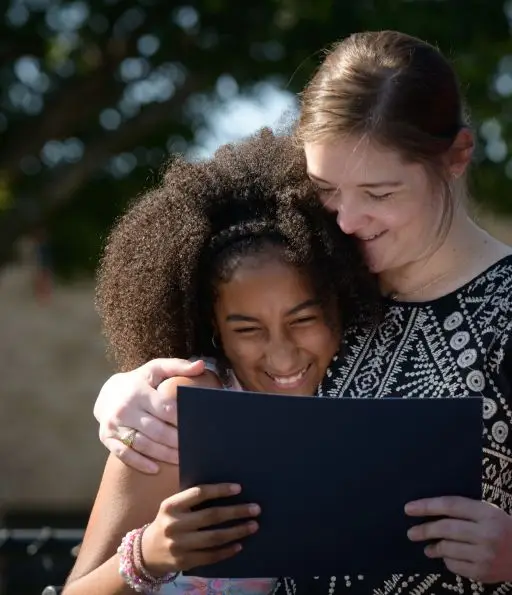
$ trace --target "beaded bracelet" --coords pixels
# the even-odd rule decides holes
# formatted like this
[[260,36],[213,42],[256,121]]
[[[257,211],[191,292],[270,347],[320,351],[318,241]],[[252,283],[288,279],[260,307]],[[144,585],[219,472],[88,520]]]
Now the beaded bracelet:
[[147,582],[156,586],[170,583],[175,581],[180,572],[170,572],[160,577],[155,577],[150,574],[144,565],[142,550],[142,537],[144,532],[149,525],[149,523],[139,529],[136,534],[133,550],[133,558],[136,568]]
[[157,593],[164,584],[168,584],[174,582],[180,573],[178,572],[170,572],[161,577],[153,577],[144,566],[143,562],[141,542],[143,533],[150,524],[147,524],[142,527],[128,532],[123,539],[117,551],[120,557],[119,573],[123,578],[129,587],[140,593],[148,595],[152,593]]
[[120,557],[119,573],[130,588],[131,588],[138,592],[143,593],[147,592],[148,594],[152,591],[147,584],[141,580],[136,571],[133,560],[133,548],[135,536],[137,530],[134,530],[127,533],[123,539],[117,551]]

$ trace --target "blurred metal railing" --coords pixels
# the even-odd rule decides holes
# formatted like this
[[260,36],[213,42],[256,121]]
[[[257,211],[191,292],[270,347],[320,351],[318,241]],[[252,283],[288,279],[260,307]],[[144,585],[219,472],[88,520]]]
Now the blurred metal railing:
[[57,595],[63,588],[49,585],[62,585],[70,571],[76,555],[76,549],[83,537],[84,529],[64,528],[54,528],[46,526],[39,528],[12,528],[0,527],[0,563],[1,572],[0,595]]
[[77,544],[83,539],[84,529],[42,527],[41,529],[25,528],[20,529],[0,527],[0,551],[6,547],[12,545],[16,545],[16,549],[19,547],[26,550],[27,554],[32,555],[36,554],[43,548],[53,541],[62,544],[64,548],[71,543]]

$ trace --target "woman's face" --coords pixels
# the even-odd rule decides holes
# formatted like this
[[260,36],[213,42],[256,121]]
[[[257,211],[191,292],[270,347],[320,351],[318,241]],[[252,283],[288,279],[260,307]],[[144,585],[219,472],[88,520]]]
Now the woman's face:
[[355,139],[347,139],[337,143],[327,144],[306,143],[305,148],[309,175],[320,190],[320,198],[327,209],[336,213],[339,226],[345,233],[354,235],[359,239],[369,267],[374,273],[381,273],[406,266],[422,259],[438,244],[438,231],[443,214],[441,197],[437,195],[424,167],[418,164],[405,163],[395,151],[379,147],[367,141]]
[[333,356],[339,348],[340,335],[334,309],[327,319],[307,276],[297,268],[284,263],[276,256],[257,255],[244,258],[229,282],[220,282],[217,288],[218,295],[214,310],[216,326],[224,352],[233,370],[244,389],[259,392],[306,396],[314,394]]

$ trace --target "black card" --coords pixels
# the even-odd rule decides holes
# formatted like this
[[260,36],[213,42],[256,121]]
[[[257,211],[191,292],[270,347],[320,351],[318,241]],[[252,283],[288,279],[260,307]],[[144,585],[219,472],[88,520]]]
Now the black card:
[[243,541],[243,550],[231,559],[214,565],[193,569],[192,575],[218,578],[410,573],[435,573],[444,568],[441,561],[428,559],[423,552],[425,544],[411,543],[406,536],[407,529],[420,521],[404,515],[404,503],[415,499],[447,495],[481,499],[482,437],[482,402],[480,398],[438,399],[336,399],[280,396],[246,392],[181,387],[177,390],[180,445],[180,476],[182,489],[205,483],[233,482],[242,484],[242,494],[224,502],[257,502],[262,508],[259,531]]

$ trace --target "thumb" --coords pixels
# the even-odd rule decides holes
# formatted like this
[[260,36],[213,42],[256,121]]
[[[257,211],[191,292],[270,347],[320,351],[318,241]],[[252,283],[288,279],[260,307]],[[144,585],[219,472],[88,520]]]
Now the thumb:
[[203,373],[205,369],[204,361],[200,360],[193,362],[187,360],[176,358],[159,358],[150,361],[142,366],[144,374],[151,386],[155,388],[164,380],[172,377],[179,376],[189,377],[199,375]]

